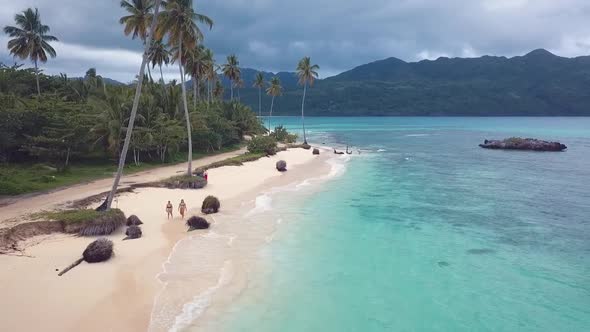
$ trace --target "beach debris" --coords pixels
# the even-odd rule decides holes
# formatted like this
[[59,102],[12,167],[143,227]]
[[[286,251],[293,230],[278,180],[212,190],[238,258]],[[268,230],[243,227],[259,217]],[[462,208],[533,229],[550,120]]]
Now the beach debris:
[[338,151],[334,148],[333,147],[334,153],[334,154],[343,155],[344,153],[345,152]]
[[125,233],[126,237],[122,240],[136,239],[141,237],[142,235],[142,231],[140,227],[141,226],[134,225],[132,225],[128,227]]
[[106,238],[100,238],[90,243],[84,251],[81,258],[77,260],[59,273],[58,276],[61,276],[84,261],[88,263],[96,263],[105,261],[111,258],[114,254],[113,247],[113,242]]
[[205,229],[209,228],[210,224],[207,220],[201,217],[196,216],[192,216],[187,220],[186,225],[190,228],[186,231],[192,231],[198,229]]
[[445,261],[440,261],[437,263],[439,267],[446,267],[450,266],[450,263],[449,263]]
[[548,151],[557,152],[565,150],[567,146],[558,142],[552,142],[530,138],[511,137],[503,140],[484,140],[484,143],[479,145],[480,147],[488,149],[496,149],[519,150]]
[[207,214],[217,213],[220,207],[220,201],[214,196],[207,196],[204,200],[202,204],[202,208],[201,209],[202,213]]
[[127,226],[137,225],[141,225],[144,223],[135,215],[131,215],[127,218],[126,225]]
[[466,251],[468,252],[466,253],[475,255],[490,254],[495,253],[496,251],[492,249],[486,248],[482,248],[484,249],[470,249]]
[[318,148],[314,148],[312,154],[315,155],[319,155],[320,153],[319,149]]
[[287,171],[287,165],[286,161],[282,160],[280,160],[276,162],[276,169],[281,172],[283,172]]

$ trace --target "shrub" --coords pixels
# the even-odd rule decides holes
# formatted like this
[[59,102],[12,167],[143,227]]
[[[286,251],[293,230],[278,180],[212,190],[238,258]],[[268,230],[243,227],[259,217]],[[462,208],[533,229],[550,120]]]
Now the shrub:
[[207,220],[201,217],[196,216],[192,216],[187,220],[186,224],[189,228],[188,231],[191,231],[197,229],[205,229],[209,228],[210,224]]
[[286,161],[282,160],[280,160],[276,162],[276,169],[281,172],[287,171],[287,165]]
[[309,144],[305,143],[304,143],[300,146],[304,149],[309,150],[311,147]]
[[255,136],[252,140],[248,142],[247,148],[250,153],[264,153],[267,155],[272,155],[276,154],[277,150],[277,142],[274,137],[270,136]]
[[107,211],[97,211],[90,209],[79,209],[77,210],[68,210],[52,212],[48,212],[37,214],[37,217],[42,217],[63,223],[65,233],[75,233],[81,236],[87,236],[108,235],[112,233],[126,222],[125,214],[120,209],[111,209]]
[[281,125],[276,127],[275,128],[274,132],[269,135],[273,137],[274,137],[277,142],[288,143],[293,143],[297,140],[297,135],[293,134],[291,134]]
[[218,199],[214,196],[207,196],[204,200],[202,204],[202,210],[201,208],[202,213],[207,214],[217,213],[220,207],[220,203]]
[[113,244],[111,240],[105,238],[101,238],[96,240],[89,244],[83,252],[82,257],[67,267],[58,274],[58,276],[61,276],[70,270],[78,265],[83,261],[90,263],[94,263],[103,262],[109,259],[114,255]]
[[207,181],[203,177],[199,176],[178,175],[180,176],[175,176],[163,181],[164,186],[171,189],[199,189],[203,188],[207,185]]

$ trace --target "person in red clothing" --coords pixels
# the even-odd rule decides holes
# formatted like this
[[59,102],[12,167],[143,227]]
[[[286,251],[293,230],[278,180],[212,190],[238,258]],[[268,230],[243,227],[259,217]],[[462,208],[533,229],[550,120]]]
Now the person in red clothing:
[[208,181],[208,173],[206,170],[203,174],[203,176],[206,181]]

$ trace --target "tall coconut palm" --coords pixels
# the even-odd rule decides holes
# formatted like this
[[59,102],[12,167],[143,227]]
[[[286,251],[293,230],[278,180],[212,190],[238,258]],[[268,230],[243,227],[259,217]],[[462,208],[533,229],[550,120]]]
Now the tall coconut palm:
[[184,62],[185,72],[191,76],[192,83],[193,87],[193,108],[196,109],[197,104],[197,100],[200,99],[200,89],[199,84],[201,80],[201,75],[204,64],[204,45],[198,45],[192,49],[185,49],[185,53],[183,56]]
[[222,69],[223,74],[230,80],[230,100],[234,101],[233,100],[233,84],[239,77],[241,73],[239,66],[239,62],[237,56],[234,54],[227,56],[227,63],[223,64]]
[[258,72],[255,78],[253,85],[253,87],[258,88],[259,100],[259,109],[258,116],[261,117],[261,91],[265,84],[263,74],[260,72]]
[[217,78],[217,66],[213,57],[213,53],[210,49],[206,48],[203,53],[203,61],[202,76],[206,79],[207,83],[207,103],[209,103],[211,99],[212,89],[213,88],[212,84]]
[[183,69],[183,47],[190,49],[196,47],[199,41],[203,41],[203,35],[196,23],[197,21],[205,24],[212,28],[213,22],[209,17],[196,13],[193,8],[193,0],[171,0],[163,2],[165,10],[162,15],[156,34],[159,40],[167,34],[169,43],[172,47],[178,48],[178,59],[174,59],[178,62],[181,82],[182,95],[186,121],[188,137],[188,165],[187,174],[192,175],[192,141],[190,125],[190,120],[187,103],[186,90]]
[[305,126],[304,107],[306,92],[307,85],[312,86],[315,80],[318,76],[317,69],[318,71],[320,67],[316,64],[312,65],[311,62],[310,57],[303,57],[299,62],[297,68],[297,74],[299,78],[299,84],[304,86],[302,101],[301,113],[304,139],[304,144],[307,144]]
[[159,66],[161,77],[162,86],[165,91],[165,85],[162,68],[162,64],[168,65],[170,62],[170,53],[164,44],[161,40],[157,40],[153,42],[153,43],[150,49],[149,58],[151,62],[153,69],[157,65]]
[[16,14],[14,19],[17,26],[5,26],[3,31],[12,38],[8,42],[7,46],[10,52],[13,56],[18,57],[23,60],[29,58],[35,65],[36,82],[38,95],[40,96],[39,72],[38,65],[38,61],[46,64],[48,55],[53,58],[56,56],[56,52],[49,43],[51,41],[59,41],[56,37],[47,34],[50,32],[49,26],[41,24],[40,15],[37,8],[34,9],[29,8],[19,14]]
[[283,89],[281,85],[280,80],[279,78],[275,76],[271,79],[270,84],[266,91],[267,95],[273,96],[272,97],[271,106],[269,114],[269,132],[272,132],[271,125],[272,116],[275,97],[281,95]]
[[133,130],[134,123],[138,107],[145,74],[145,68],[149,61],[149,57],[148,56],[152,40],[157,24],[161,0],[155,0],[153,18],[150,25],[149,35],[147,34],[142,61],[138,76],[138,80],[137,84],[131,112],[127,127],[123,148],[120,155],[118,168],[113,185],[108,197],[107,197],[105,209],[110,209],[114,196],[116,193],[119,182],[122,174],[129,146]]
[[[154,0],[121,0],[120,6],[130,14],[120,18],[119,23],[124,25],[124,34],[127,36],[132,34],[132,39],[139,37],[144,44],[145,45],[148,32],[153,16],[152,12],[154,5]],[[148,65],[148,73],[150,80],[152,79],[150,70]]]
[[218,80],[215,81],[215,86],[212,93],[213,93],[213,95],[217,100],[221,100],[223,98],[224,88],[222,83]]

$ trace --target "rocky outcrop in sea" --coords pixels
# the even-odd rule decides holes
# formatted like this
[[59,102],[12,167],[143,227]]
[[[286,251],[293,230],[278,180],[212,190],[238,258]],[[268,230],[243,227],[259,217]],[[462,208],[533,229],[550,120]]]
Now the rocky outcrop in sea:
[[556,152],[566,150],[567,146],[558,142],[552,142],[530,138],[521,138],[513,137],[508,139],[500,140],[485,140],[483,144],[479,144],[480,147],[488,149],[497,149],[520,150],[549,151],[553,151]]

